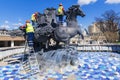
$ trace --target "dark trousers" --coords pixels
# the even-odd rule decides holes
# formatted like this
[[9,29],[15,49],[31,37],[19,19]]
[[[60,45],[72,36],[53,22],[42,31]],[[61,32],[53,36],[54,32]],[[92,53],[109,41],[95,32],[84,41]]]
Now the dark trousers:
[[27,35],[27,39],[28,45],[29,47],[33,47],[34,34],[33,32],[28,32]]
[[61,23],[63,23],[63,15],[58,15],[59,21]]
[[35,21],[31,20],[32,24],[33,27],[35,25]]
[[32,26],[37,27],[38,27],[38,25],[36,21],[31,20],[32,24]]

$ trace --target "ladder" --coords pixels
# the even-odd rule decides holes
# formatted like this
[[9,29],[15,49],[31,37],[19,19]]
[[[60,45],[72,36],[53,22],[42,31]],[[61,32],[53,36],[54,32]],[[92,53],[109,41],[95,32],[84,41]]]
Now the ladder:
[[[40,73],[39,62],[38,64],[37,56],[37,52],[36,54],[33,47],[31,47],[27,46],[27,42],[26,41],[25,46],[24,55],[25,53],[29,56],[27,56],[28,59],[24,61],[23,59],[21,65],[22,63],[22,67],[26,74],[29,74],[26,76],[24,76],[30,79],[31,80],[40,80],[36,78],[38,77],[37,74]],[[27,48],[28,48],[27,54],[26,52],[25,52]]]

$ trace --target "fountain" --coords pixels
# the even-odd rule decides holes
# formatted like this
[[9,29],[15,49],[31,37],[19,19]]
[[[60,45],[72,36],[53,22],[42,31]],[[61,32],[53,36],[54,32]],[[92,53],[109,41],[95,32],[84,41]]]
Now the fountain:
[[[93,80],[119,80],[120,78],[120,54],[113,52],[102,52],[102,50],[105,46],[101,47],[103,46],[97,44],[97,46],[87,46],[87,47],[83,45],[81,49],[84,51],[79,51],[77,50],[79,46],[75,47],[76,46],[71,46],[67,43],[69,43],[69,39],[72,37],[71,34],[75,35],[78,33],[68,33],[70,34],[63,32],[65,33],[65,37],[64,34],[62,37],[61,32],[62,31],[66,30],[64,29],[71,30],[74,32],[78,32],[79,35],[80,33],[81,38],[83,38],[82,34],[80,30],[77,31],[78,27],[77,25],[76,16],[69,15],[71,11],[75,9],[77,13],[75,13],[73,14],[84,16],[84,15],[79,8],[78,10],[79,6],[78,5],[74,5],[67,10],[69,11],[66,11],[67,19],[67,24],[69,25],[65,26],[59,25],[59,23],[56,23],[56,16],[55,9],[53,8],[48,8],[45,10],[45,14],[40,14],[39,18],[38,19],[38,27],[36,27],[35,34],[36,35],[37,35],[35,39],[35,44],[41,43],[40,44],[36,46],[37,45],[34,46],[35,52],[33,53],[29,53],[29,51],[25,51],[24,54],[20,54],[11,56],[11,58],[15,58],[21,62],[17,63],[10,62],[12,61],[10,60],[3,60],[5,61],[9,61],[9,64],[6,66],[0,67],[0,80],[7,80],[11,79],[16,80],[88,80],[86,79]],[[49,42],[51,38],[55,40],[56,42],[56,44],[51,46],[49,44],[51,43]],[[54,21],[55,26],[54,27],[51,25],[51,21],[54,19],[55,23]],[[65,45],[61,45],[58,43],[63,42],[65,43]],[[46,19],[48,23],[44,22]],[[74,30],[73,26],[76,25]],[[72,18],[73,20],[73,21],[71,20]],[[40,21],[43,20],[43,22]],[[36,63],[35,64],[35,65],[32,64]],[[69,17],[72,16],[71,18]],[[71,25],[69,24],[72,23]],[[97,51],[99,52],[94,52]],[[23,59],[24,56],[24,61]],[[100,51],[101,49],[101,53]],[[26,58],[25,56],[26,54]]]

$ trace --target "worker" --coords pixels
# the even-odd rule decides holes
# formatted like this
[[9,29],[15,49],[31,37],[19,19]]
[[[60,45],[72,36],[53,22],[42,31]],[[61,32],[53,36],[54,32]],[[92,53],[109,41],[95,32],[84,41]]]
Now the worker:
[[31,19],[33,27],[34,25],[35,27],[35,25],[37,21],[38,12],[34,12],[36,13],[32,14]]
[[59,5],[58,11],[58,15],[59,21],[62,25],[64,13],[64,8],[61,2]]
[[34,29],[32,25],[31,25],[29,20],[26,20],[26,34],[28,45],[29,47],[33,47],[34,34]]

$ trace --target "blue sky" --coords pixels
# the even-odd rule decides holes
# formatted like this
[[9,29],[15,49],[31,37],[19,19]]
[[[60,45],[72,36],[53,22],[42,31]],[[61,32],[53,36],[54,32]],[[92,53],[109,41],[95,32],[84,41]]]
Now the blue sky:
[[19,27],[18,26],[25,24],[25,20],[30,19],[31,15],[35,12],[37,11],[41,13],[43,12],[45,8],[50,7],[58,8],[58,4],[61,3],[64,5],[65,10],[69,9],[67,8],[69,7],[73,4],[80,4],[83,11],[86,15],[84,18],[78,17],[78,23],[82,25],[85,29],[86,28],[95,21],[95,17],[100,17],[105,11],[113,9],[111,10],[114,10],[116,12],[120,12],[120,0],[0,0],[0,29],[3,28],[11,29],[15,29]]

